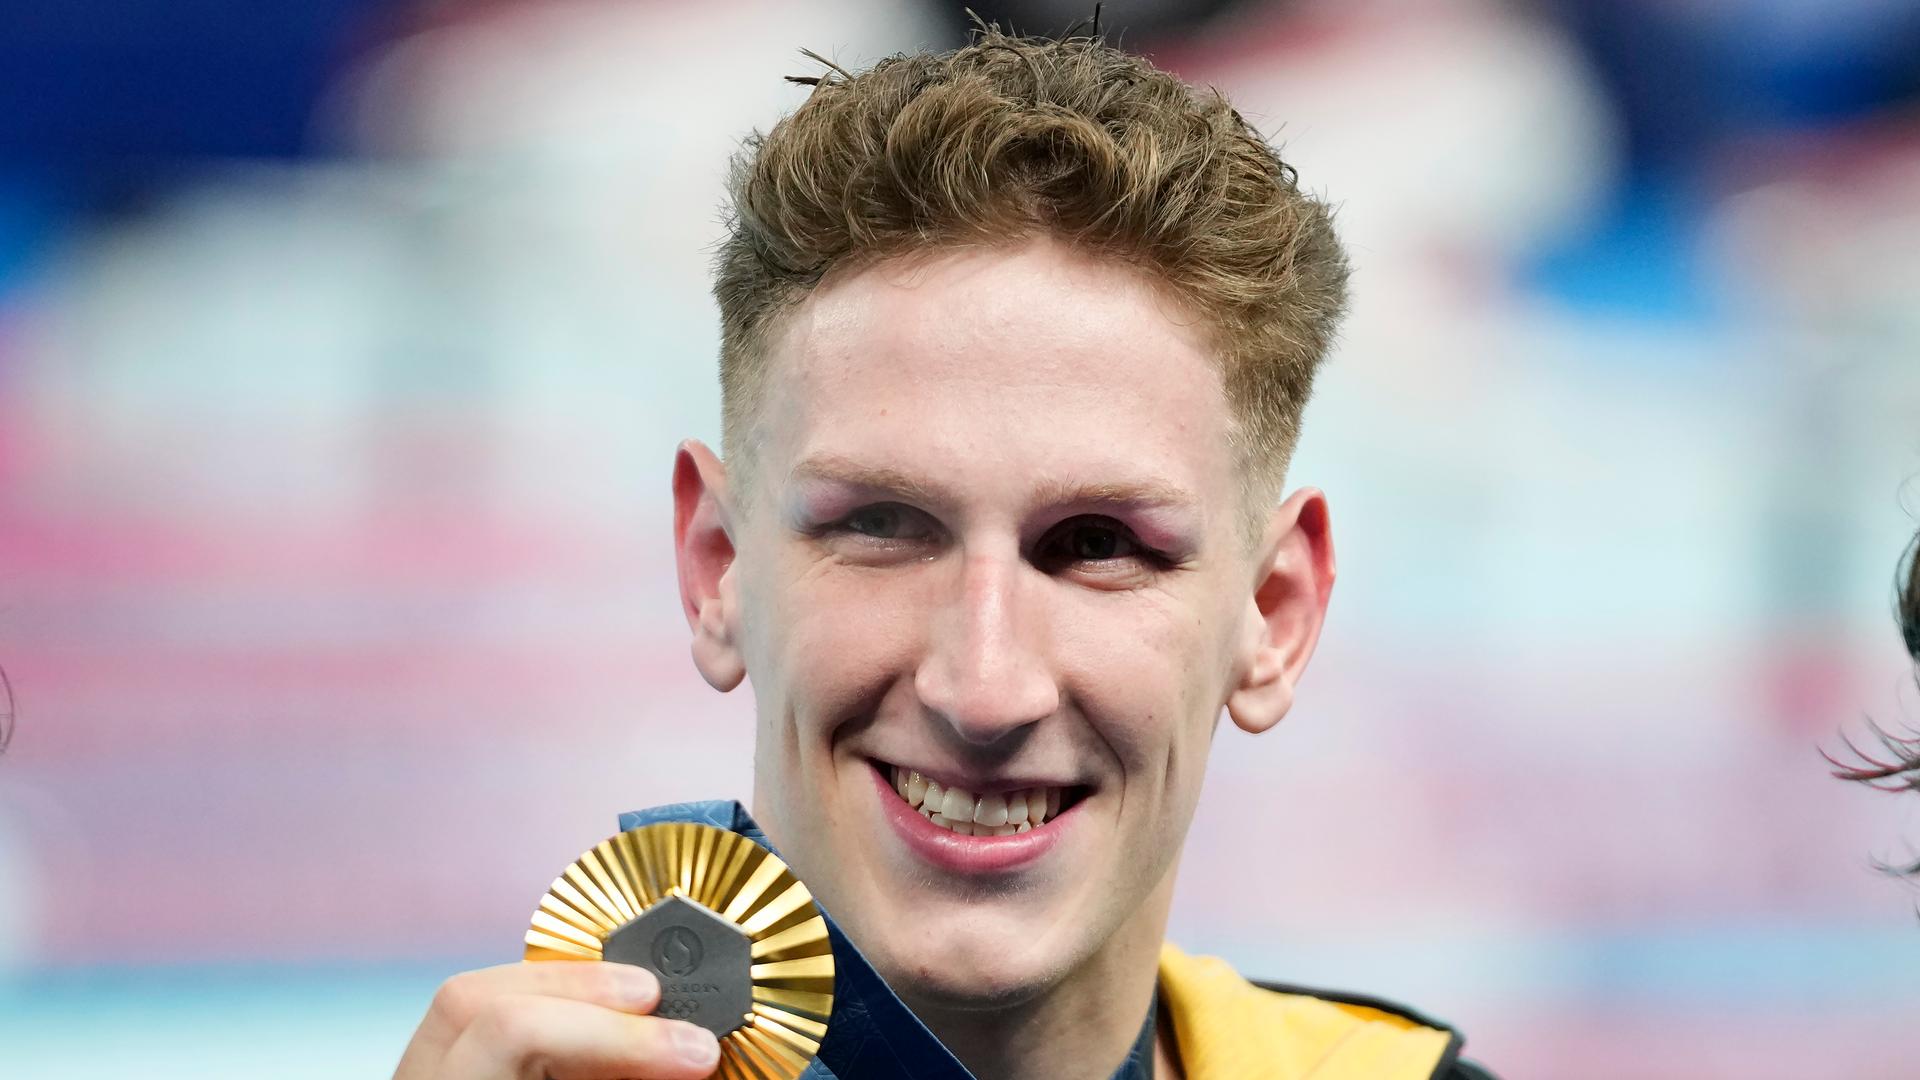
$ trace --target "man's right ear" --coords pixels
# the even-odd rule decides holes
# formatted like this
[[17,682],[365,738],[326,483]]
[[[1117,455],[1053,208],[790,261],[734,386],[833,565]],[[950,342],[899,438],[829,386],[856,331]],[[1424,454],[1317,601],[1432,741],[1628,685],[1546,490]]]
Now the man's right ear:
[[740,684],[745,674],[744,660],[737,641],[737,583],[732,571],[735,555],[724,465],[705,444],[688,438],[677,449],[673,478],[675,552],[683,607],[693,632],[692,657],[702,676],[712,687],[725,693]]

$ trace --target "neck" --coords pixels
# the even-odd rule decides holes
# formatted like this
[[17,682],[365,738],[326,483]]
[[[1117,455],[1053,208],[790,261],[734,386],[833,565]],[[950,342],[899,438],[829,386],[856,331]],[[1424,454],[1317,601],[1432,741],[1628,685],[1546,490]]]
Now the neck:
[[1171,872],[1148,899],[1095,954],[1060,981],[1034,997],[1012,1005],[989,1009],[969,1009],[909,998],[908,1005],[975,1076],[1011,1080],[1107,1080],[1122,1063],[1140,1033],[1156,991],[1159,948],[1164,938],[1173,876]]

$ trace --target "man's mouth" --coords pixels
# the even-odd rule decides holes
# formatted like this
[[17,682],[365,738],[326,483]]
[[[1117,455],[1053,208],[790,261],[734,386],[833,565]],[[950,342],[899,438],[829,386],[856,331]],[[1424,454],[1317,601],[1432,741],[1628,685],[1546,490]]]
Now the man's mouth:
[[967,836],[1009,836],[1032,831],[1055,818],[1084,796],[1084,787],[1043,786],[979,793],[955,786],[944,786],[910,769],[875,761],[875,766],[900,798],[936,826]]

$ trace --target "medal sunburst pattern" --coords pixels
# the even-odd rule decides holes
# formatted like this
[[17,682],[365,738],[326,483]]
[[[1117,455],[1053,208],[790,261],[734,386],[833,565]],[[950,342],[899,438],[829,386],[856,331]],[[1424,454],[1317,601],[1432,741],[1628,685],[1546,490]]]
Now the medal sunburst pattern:
[[751,1009],[739,1027],[720,1037],[721,1059],[714,1075],[730,1080],[796,1080],[819,1049],[833,1002],[834,962],[825,922],[807,889],[780,859],[748,838],[718,827],[692,823],[663,823],[635,828],[602,841],[567,868],[543,897],[525,939],[527,960],[600,960],[607,937],[668,897],[680,897],[701,905],[738,929],[750,942]]

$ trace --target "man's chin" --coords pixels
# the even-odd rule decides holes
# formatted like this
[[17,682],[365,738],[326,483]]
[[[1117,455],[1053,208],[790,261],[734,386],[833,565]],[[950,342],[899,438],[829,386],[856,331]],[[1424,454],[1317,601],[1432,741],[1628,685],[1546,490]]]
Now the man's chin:
[[1005,938],[990,941],[964,942],[950,940],[910,942],[905,950],[871,958],[891,986],[915,1008],[934,1008],[946,1011],[991,1011],[1024,1004],[1048,992],[1062,979],[1064,966],[1029,952],[1013,956]]
[[996,1011],[1023,1005],[1042,995],[1053,985],[1053,981],[1033,974],[1004,971],[960,971],[950,967],[943,967],[931,973],[918,969],[897,981],[889,976],[888,981],[907,1002],[917,1010],[934,1009],[953,1012],[978,1011]]

